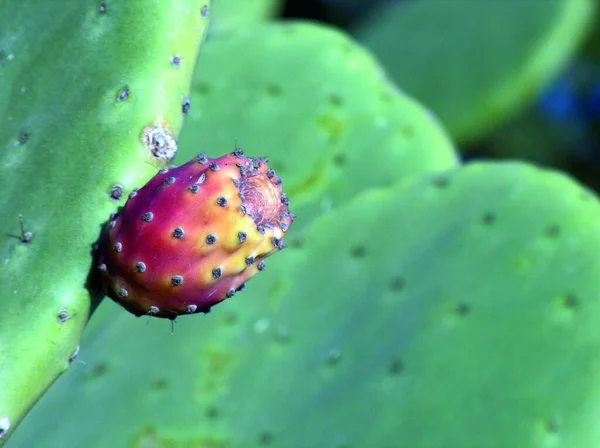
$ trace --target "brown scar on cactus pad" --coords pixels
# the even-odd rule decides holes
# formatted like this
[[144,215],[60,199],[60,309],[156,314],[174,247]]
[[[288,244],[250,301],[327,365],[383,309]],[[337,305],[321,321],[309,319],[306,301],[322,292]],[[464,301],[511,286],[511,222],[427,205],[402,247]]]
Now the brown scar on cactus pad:
[[171,319],[184,314],[207,313],[211,307],[241,291],[249,279],[265,268],[265,259],[285,247],[284,238],[295,217],[289,210],[289,200],[282,190],[282,181],[269,166],[267,159],[246,157],[239,148],[232,153],[214,159],[202,154],[181,166],[162,170],[141,188],[134,191],[118,214],[112,215],[99,241],[97,252],[98,261],[97,266],[103,278],[107,295],[136,316],[147,315]]

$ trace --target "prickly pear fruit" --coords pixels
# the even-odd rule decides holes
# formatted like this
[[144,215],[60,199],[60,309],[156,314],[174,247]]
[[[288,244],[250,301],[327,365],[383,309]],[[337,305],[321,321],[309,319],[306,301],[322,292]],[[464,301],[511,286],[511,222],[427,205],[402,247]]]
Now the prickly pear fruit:
[[111,218],[100,240],[97,253],[98,267],[103,273],[108,296],[137,316],[146,314],[163,318],[175,319],[178,315],[208,312],[212,306],[232,296],[244,287],[245,282],[265,267],[265,258],[285,247],[283,237],[291,225],[294,217],[288,210],[289,201],[281,187],[282,181],[268,165],[266,159],[245,157],[241,150],[237,149],[232,153],[213,160],[202,153],[182,166],[162,170],[140,189],[133,191],[123,209]]

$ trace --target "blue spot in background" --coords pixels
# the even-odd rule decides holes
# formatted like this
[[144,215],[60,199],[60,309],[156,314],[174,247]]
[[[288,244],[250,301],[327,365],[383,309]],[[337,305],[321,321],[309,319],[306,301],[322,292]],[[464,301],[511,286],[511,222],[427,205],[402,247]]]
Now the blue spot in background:
[[572,82],[567,77],[560,78],[543,91],[538,98],[538,107],[542,115],[547,118],[554,121],[570,121],[581,117],[579,101],[576,90]]

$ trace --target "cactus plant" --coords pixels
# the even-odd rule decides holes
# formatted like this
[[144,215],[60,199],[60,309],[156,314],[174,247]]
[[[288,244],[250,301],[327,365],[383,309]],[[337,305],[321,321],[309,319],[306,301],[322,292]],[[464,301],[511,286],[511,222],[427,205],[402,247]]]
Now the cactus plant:
[[[565,176],[518,163],[481,163],[364,193],[309,226],[306,246],[281,254],[286,263],[272,263],[270,276],[259,276],[242,300],[226,301],[200,323],[184,318],[170,338],[166,328],[142,325],[125,313],[115,314],[107,303],[93,320],[84,343],[86,364],[70,370],[31,413],[14,446],[32,446],[38,438],[65,447],[121,445],[140,446],[278,446],[311,447],[370,446],[453,447],[510,446],[515,448],[550,445],[559,441],[562,448],[597,446],[594,420],[596,373],[599,282],[600,201]],[[101,411],[92,418],[71,422],[91,403]],[[97,431],[98,427],[111,427],[111,431]]]
[[98,267],[106,281],[108,295],[137,316],[150,315],[174,320],[181,315],[203,312],[208,313],[212,307],[244,288],[246,282],[265,268],[265,259],[285,247],[284,238],[293,221],[294,215],[289,212],[289,200],[282,190],[282,179],[268,166],[266,158],[247,158],[239,148],[232,153],[212,160],[203,153],[182,166],[162,170],[140,189],[132,192],[122,211],[112,215],[98,248]]
[[417,99],[430,107],[440,118],[454,139],[463,142],[475,139],[486,133],[531,102],[538,91],[561,70],[591,28],[597,1],[589,0],[555,0],[511,2],[458,0],[447,2],[432,0],[421,0],[396,6],[384,5],[371,14],[361,13],[352,29],[353,35],[377,56],[394,81]]
[[206,43],[196,72],[191,95],[193,105],[181,134],[179,160],[188,160],[198,151],[198,142],[202,142],[202,150],[214,155],[235,143],[268,155],[271,164],[286,181],[286,191],[294,203],[294,210],[299,217],[295,225],[299,230],[317,215],[334,207],[366,188],[386,185],[422,172],[441,171],[456,166],[457,160],[452,144],[434,116],[387,80],[381,67],[368,53],[341,32],[321,25],[299,22],[251,25],[215,35]]
[[[177,2],[33,2],[3,1],[0,13],[0,135],[2,175],[0,206],[2,210],[0,256],[3,266],[0,275],[0,385],[0,444],[6,440],[35,401],[68,366],[77,354],[80,337],[91,309],[101,297],[93,290],[94,280],[88,274],[92,264],[92,244],[99,235],[101,224],[120,202],[123,194],[145,181],[155,169],[175,155],[174,137],[181,126],[184,107],[199,46],[204,34],[208,1],[185,0]],[[18,225],[22,215],[23,231]]]

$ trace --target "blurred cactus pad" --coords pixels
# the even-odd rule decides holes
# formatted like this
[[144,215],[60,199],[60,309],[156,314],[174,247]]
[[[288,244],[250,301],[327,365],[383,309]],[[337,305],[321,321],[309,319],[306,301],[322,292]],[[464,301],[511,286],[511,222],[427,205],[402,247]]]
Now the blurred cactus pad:
[[460,142],[474,140],[517,113],[534,100],[535,95],[561,70],[592,28],[594,12],[597,8],[595,0],[527,0],[523,1],[423,0],[392,2],[376,2],[382,5],[368,14],[359,14],[366,9],[366,1],[355,0],[355,20],[350,28],[357,39],[373,52],[379,58],[392,79],[410,94],[429,106],[440,118],[454,138]]
[[[525,106],[566,65],[595,23],[592,0],[452,1],[225,0],[34,2],[0,2],[0,162],[4,168],[0,252],[0,444],[12,448],[148,447],[415,448],[596,448],[599,444],[596,426],[600,306],[600,200],[568,171],[515,160],[460,161],[461,143],[485,134]],[[201,152],[213,159],[240,149],[249,157],[265,157],[281,179],[296,218],[284,236],[288,247],[262,264],[263,272],[206,314],[182,316],[172,323],[152,316],[136,317],[103,296],[93,248],[111,214],[121,211],[127,197],[163,169],[188,162]],[[232,213],[226,219],[210,218],[226,232],[239,223]],[[294,15],[311,4],[320,23]],[[203,232],[201,221],[188,224]]]

